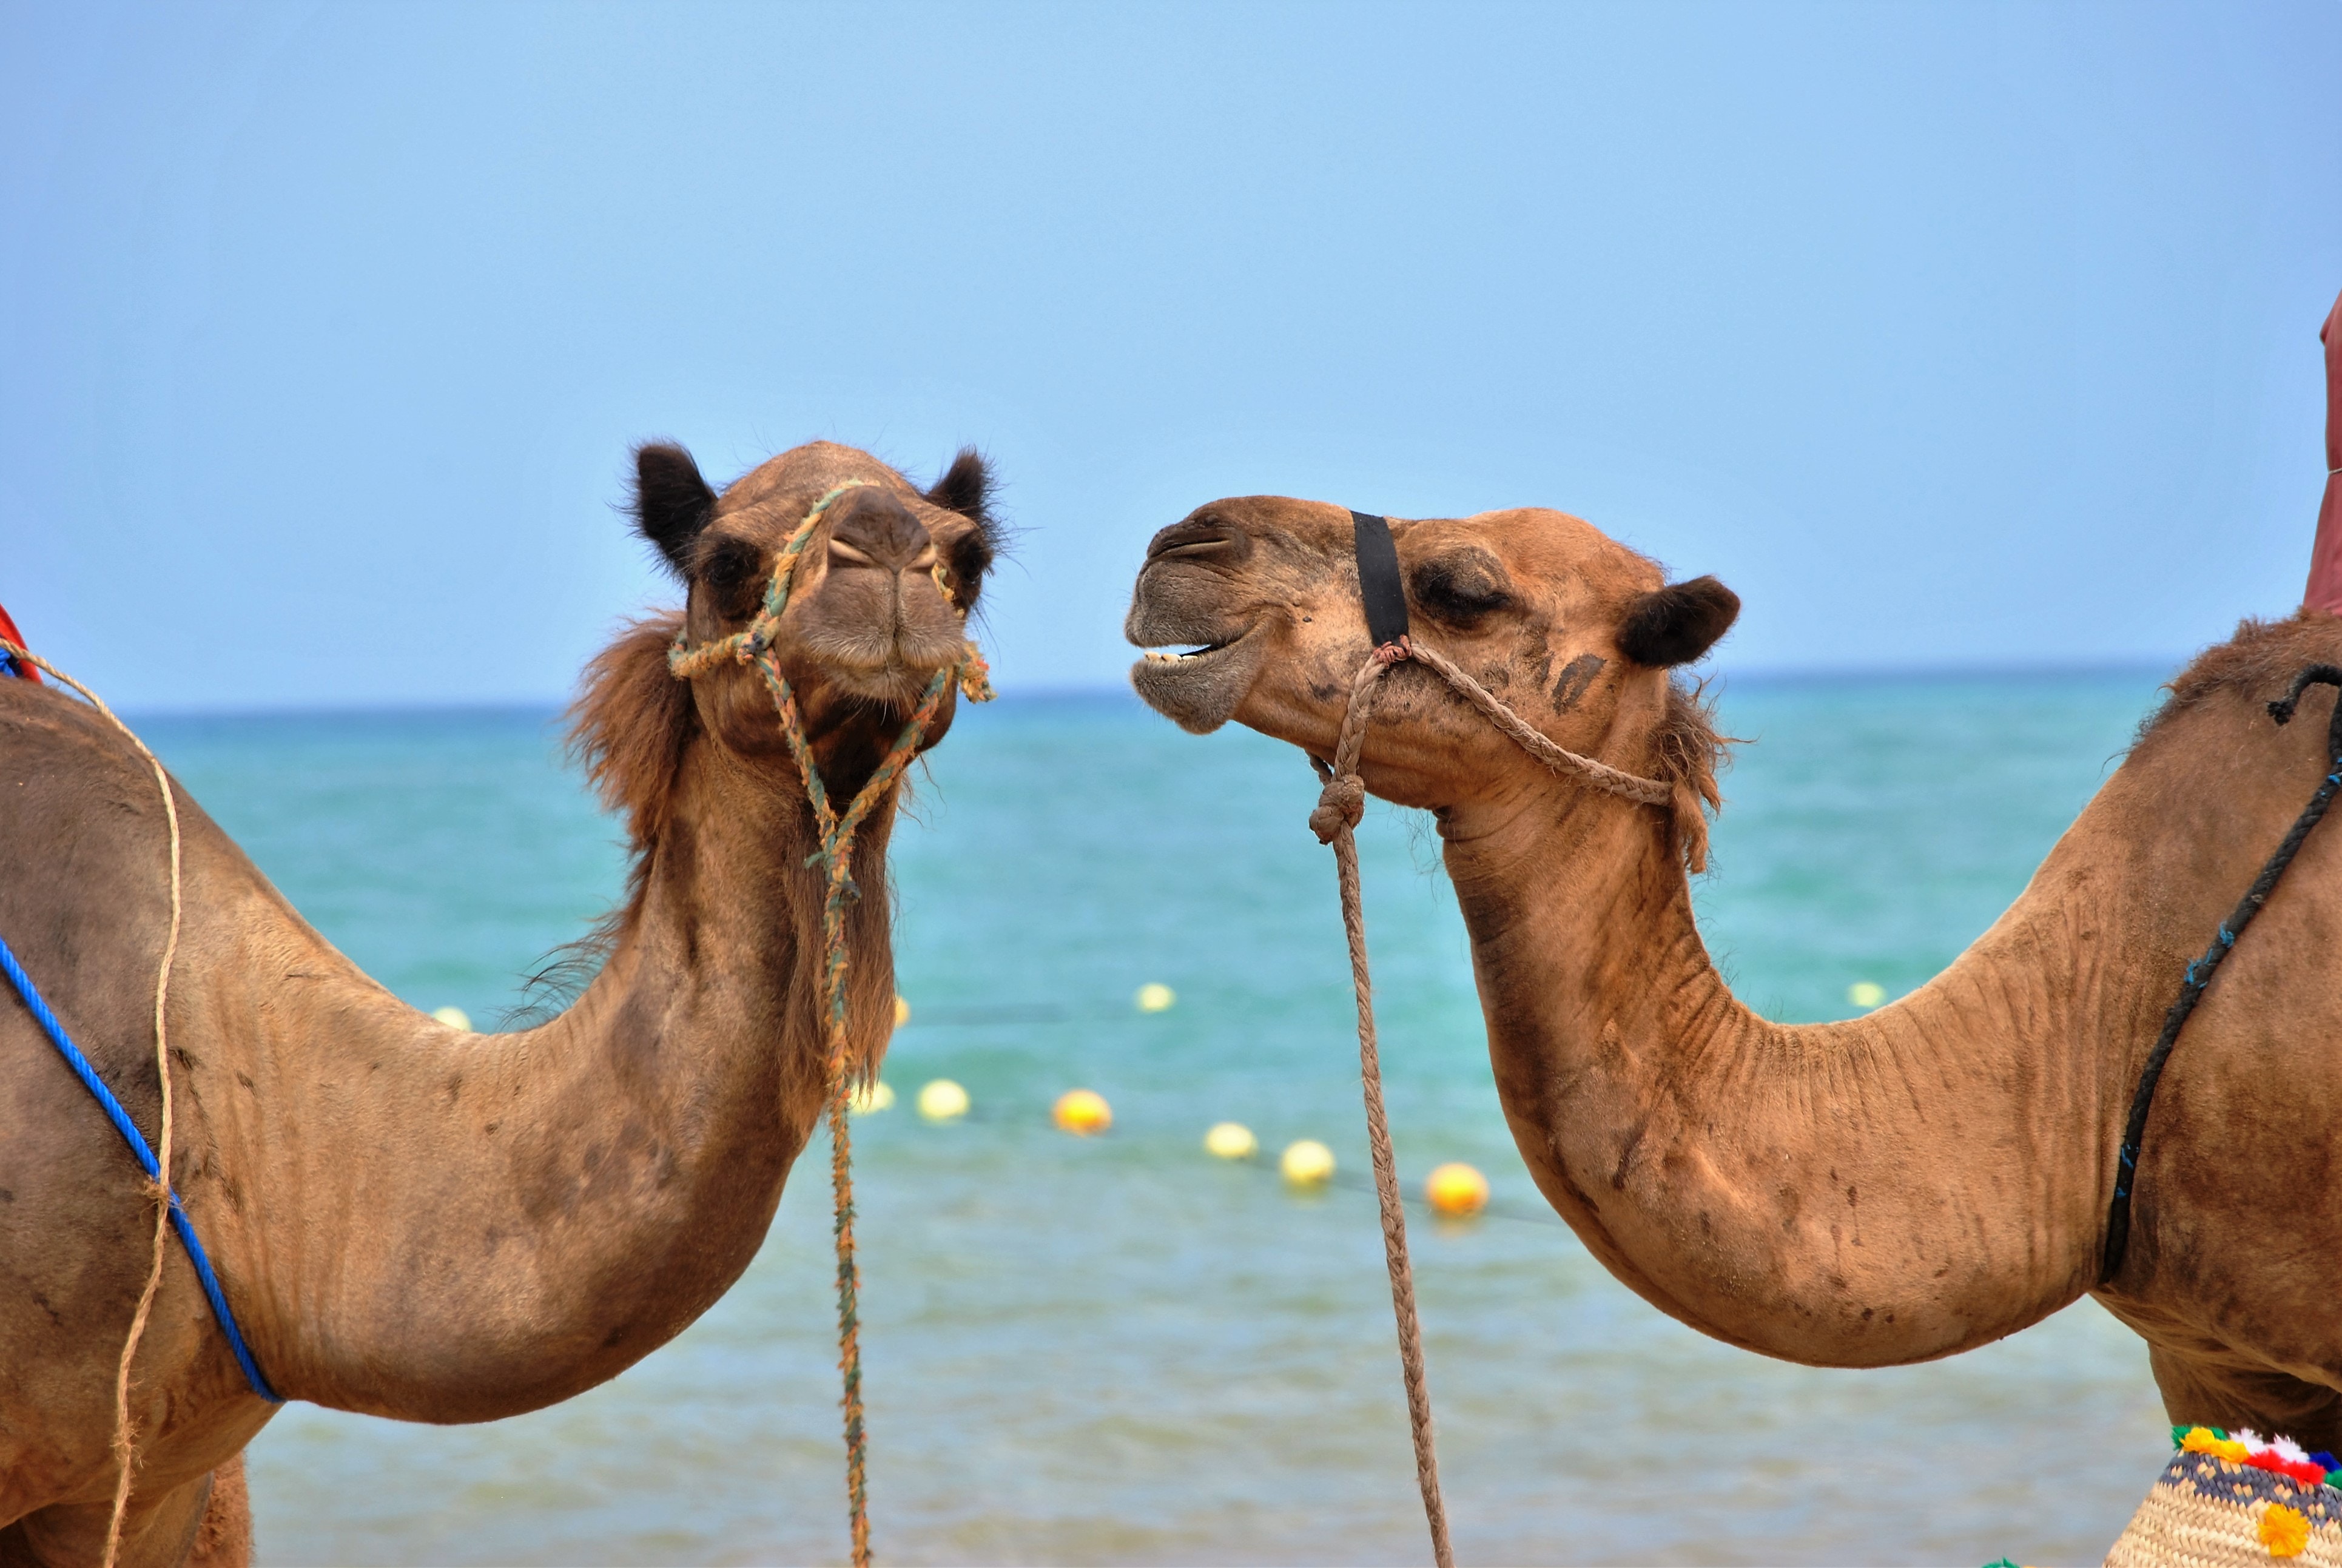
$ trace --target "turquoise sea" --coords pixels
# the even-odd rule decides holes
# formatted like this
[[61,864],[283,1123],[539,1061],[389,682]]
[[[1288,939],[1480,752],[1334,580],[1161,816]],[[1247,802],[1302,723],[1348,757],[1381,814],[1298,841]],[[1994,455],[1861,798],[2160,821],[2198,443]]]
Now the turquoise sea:
[[[904,1103],[856,1123],[875,1546],[893,1563],[1410,1563],[1426,1560],[1365,1148],[1333,864],[1303,824],[1316,789],[1296,753],[1244,732],[1188,738],[1124,697],[1012,698],[967,713],[933,759],[896,853],[901,987],[914,1008],[885,1072]],[[1516,1563],[1855,1563],[2097,1561],[2153,1480],[2169,1446],[2140,1343],[2087,1303],[1993,1347],[1927,1367],[1849,1373],[1786,1366],[1706,1341],[1640,1303],[1594,1264],[1534,1193],[1498,1114],[1460,924],[1424,818],[1374,805],[1360,834],[1392,1118],[1404,1181],[1457,1158],[1489,1174],[1496,1202],[1477,1222],[1411,1221],[1444,1472],[1459,1559]],[[817,1563],[846,1555],[824,1164],[818,1148],[799,1164],[768,1243],[743,1282],[691,1331],[613,1383],[559,1408],[481,1427],[433,1429],[291,1406],[251,1451],[260,1559],[266,1563]],[[1903,993],[1948,963],[2003,907],[2121,753],[2160,675],[1726,682],[1721,714],[1741,747],[1699,902],[1707,939],[1746,1000],[1783,1019],[1846,1016],[1856,982]],[[328,937],[416,1006],[462,1005],[485,1027],[519,1000],[518,979],[616,896],[623,867],[614,832],[563,764],[547,713],[152,719],[141,728],[189,788]],[[1336,1150],[1338,1184],[1316,1198],[1291,1195],[1269,1169],[1214,1161],[1198,1141],[1221,1118],[1251,1124],[1269,1153],[1306,1135]],[[1082,1142],[1051,1128],[1051,1101],[1077,1085],[1111,1100],[1113,1132]],[[928,1125],[907,1104],[922,1082],[947,1074],[974,1096],[965,1123]],[[1132,997],[1148,981],[1176,989],[1170,1011],[1141,1014]]]

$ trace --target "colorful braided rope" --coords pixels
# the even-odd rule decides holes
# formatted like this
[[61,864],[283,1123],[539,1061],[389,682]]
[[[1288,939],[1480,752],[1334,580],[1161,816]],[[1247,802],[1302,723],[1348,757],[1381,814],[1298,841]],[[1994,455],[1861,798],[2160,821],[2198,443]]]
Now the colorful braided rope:
[[[847,490],[875,482],[852,480],[823,494],[783,545],[759,609],[744,630],[695,648],[680,634],[669,654],[670,670],[686,680],[732,661],[754,666],[773,699],[782,734],[800,774],[815,820],[818,847],[806,863],[823,864],[826,884],[823,916],[825,1023],[840,1352],[853,1562],[861,1568],[871,1562],[866,1503],[866,1438],[858,1342],[858,1290],[849,1126],[852,1069],[846,1029],[846,981],[849,962],[845,927],[846,908],[859,894],[851,876],[851,856],[858,829],[906,769],[955,681],[972,702],[994,697],[985,662],[973,641],[965,642],[962,659],[936,673],[892,747],[842,814],[835,809],[816,764],[794,694],[770,648],[790,597],[795,570],[823,514]],[[939,560],[934,578],[948,601],[957,603]]]

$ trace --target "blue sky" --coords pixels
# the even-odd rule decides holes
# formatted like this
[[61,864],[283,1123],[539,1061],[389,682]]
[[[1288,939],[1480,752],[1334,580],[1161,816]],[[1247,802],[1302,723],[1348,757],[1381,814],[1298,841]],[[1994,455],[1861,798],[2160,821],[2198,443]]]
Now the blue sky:
[[2318,324],[2342,285],[2342,5],[0,5],[0,595],[40,647],[124,706],[150,709],[557,700],[617,618],[668,594],[614,514],[633,441],[681,438],[718,480],[813,435],[865,444],[921,475],[971,441],[997,459],[1022,542],[997,584],[986,640],[1006,690],[1115,685],[1128,660],[1117,627],[1146,537],[1213,495],[1275,490],[1410,515],[1536,503],[1573,510],[1685,572],[1716,571],[1746,598],[1727,670],[1858,669],[2166,661],[2297,600],[2323,476]]

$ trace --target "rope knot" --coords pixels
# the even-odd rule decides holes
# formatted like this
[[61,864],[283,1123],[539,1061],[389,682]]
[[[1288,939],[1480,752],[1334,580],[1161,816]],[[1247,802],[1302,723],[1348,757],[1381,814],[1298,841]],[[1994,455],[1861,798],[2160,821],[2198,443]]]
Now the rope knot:
[[1344,828],[1354,829],[1362,821],[1365,793],[1362,778],[1356,774],[1345,774],[1330,779],[1322,789],[1318,806],[1308,815],[1308,824],[1322,844],[1331,844]]
[[1396,639],[1375,647],[1370,656],[1376,664],[1388,665],[1412,659],[1415,652],[1408,636],[1403,634]]
[[956,679],[960,690],[972,703],[984,703],[993,701],[996,695],[989,677],[989,667],[976,642],[970,639],[964,641],[964,655]]

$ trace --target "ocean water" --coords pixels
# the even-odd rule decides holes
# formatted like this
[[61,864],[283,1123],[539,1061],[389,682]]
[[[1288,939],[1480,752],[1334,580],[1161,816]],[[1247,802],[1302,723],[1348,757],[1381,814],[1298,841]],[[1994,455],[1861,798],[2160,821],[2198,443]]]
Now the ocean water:
[[[913,1011],[885,1071],[904,1103],[856,1123],[875,1545],[892,1563],[1402,1563],[1426,1558],[1367,1167],[1333,864],[1303,824],[1316,789],[1297,754],[1244,732],[1193,739],[1120,697],[1013,699],[966,713],[916,786],[916,818],[896,837],[899,974]],[[2087,1302],[1997,1345],[1926,1367],[1857,1372],[1792,1367],[1709,1342],[1643,1304],[1596,1266],[1536,1196],[1498,1113],[1460,924],[1424,818],[1375,804],[1360,834],[1391,1116],[1403,1181],[1459,1158],[1490,1176],[1492,1212],[1466,1224],[1410,1220],[1445,1478],[1459,1559],[1521,1563],[1849,1563],[2097,1561],[2154,1479],[2168,1444],[2140,1343]],[[551,1411],[477,1427],[433,1429],[292,1405],[254,1443],[250,1475],[263,1563],[719,1563],[836,1562],[846,1553],[824,1158],[802,1159],[766,1248],[732,1293],[685,1335],[607,1385]],[[1901,994],[1944,966],[1992,920],[2118,757],[2159,676],[2138,672],[2089,676],[1730,684],[1721,711],[1741,747],[1699,904],[1707,941],[1746,1001],[1782,1019],[1843,1017],[1859,980]],[[157,719],[142,727],[185,783],[328,938],[418,1007],[460,1004],[485,1026],[519,1000],[517,979],[615,897],[624,867],[615,832],[562,764],[549,714]],[[1269,1153],[1303,1135],[1333,1146],[1342,1175],[1320,1196],[1292,1195],[1268,1169],[1213,1161],[1198,1139],[1218,1119],[1251,1124]],[[1084,1142],[1049,1126],[1052,1099],[1080,1084],[1111,1100],[1113,1132]],[[947,1074],[974,1096],[966,1122],[931,1126],[907,1107],[920,1083]],[[1176,988],[1170,1011],[1142,1014],[1131,998],[1148,981]]]

